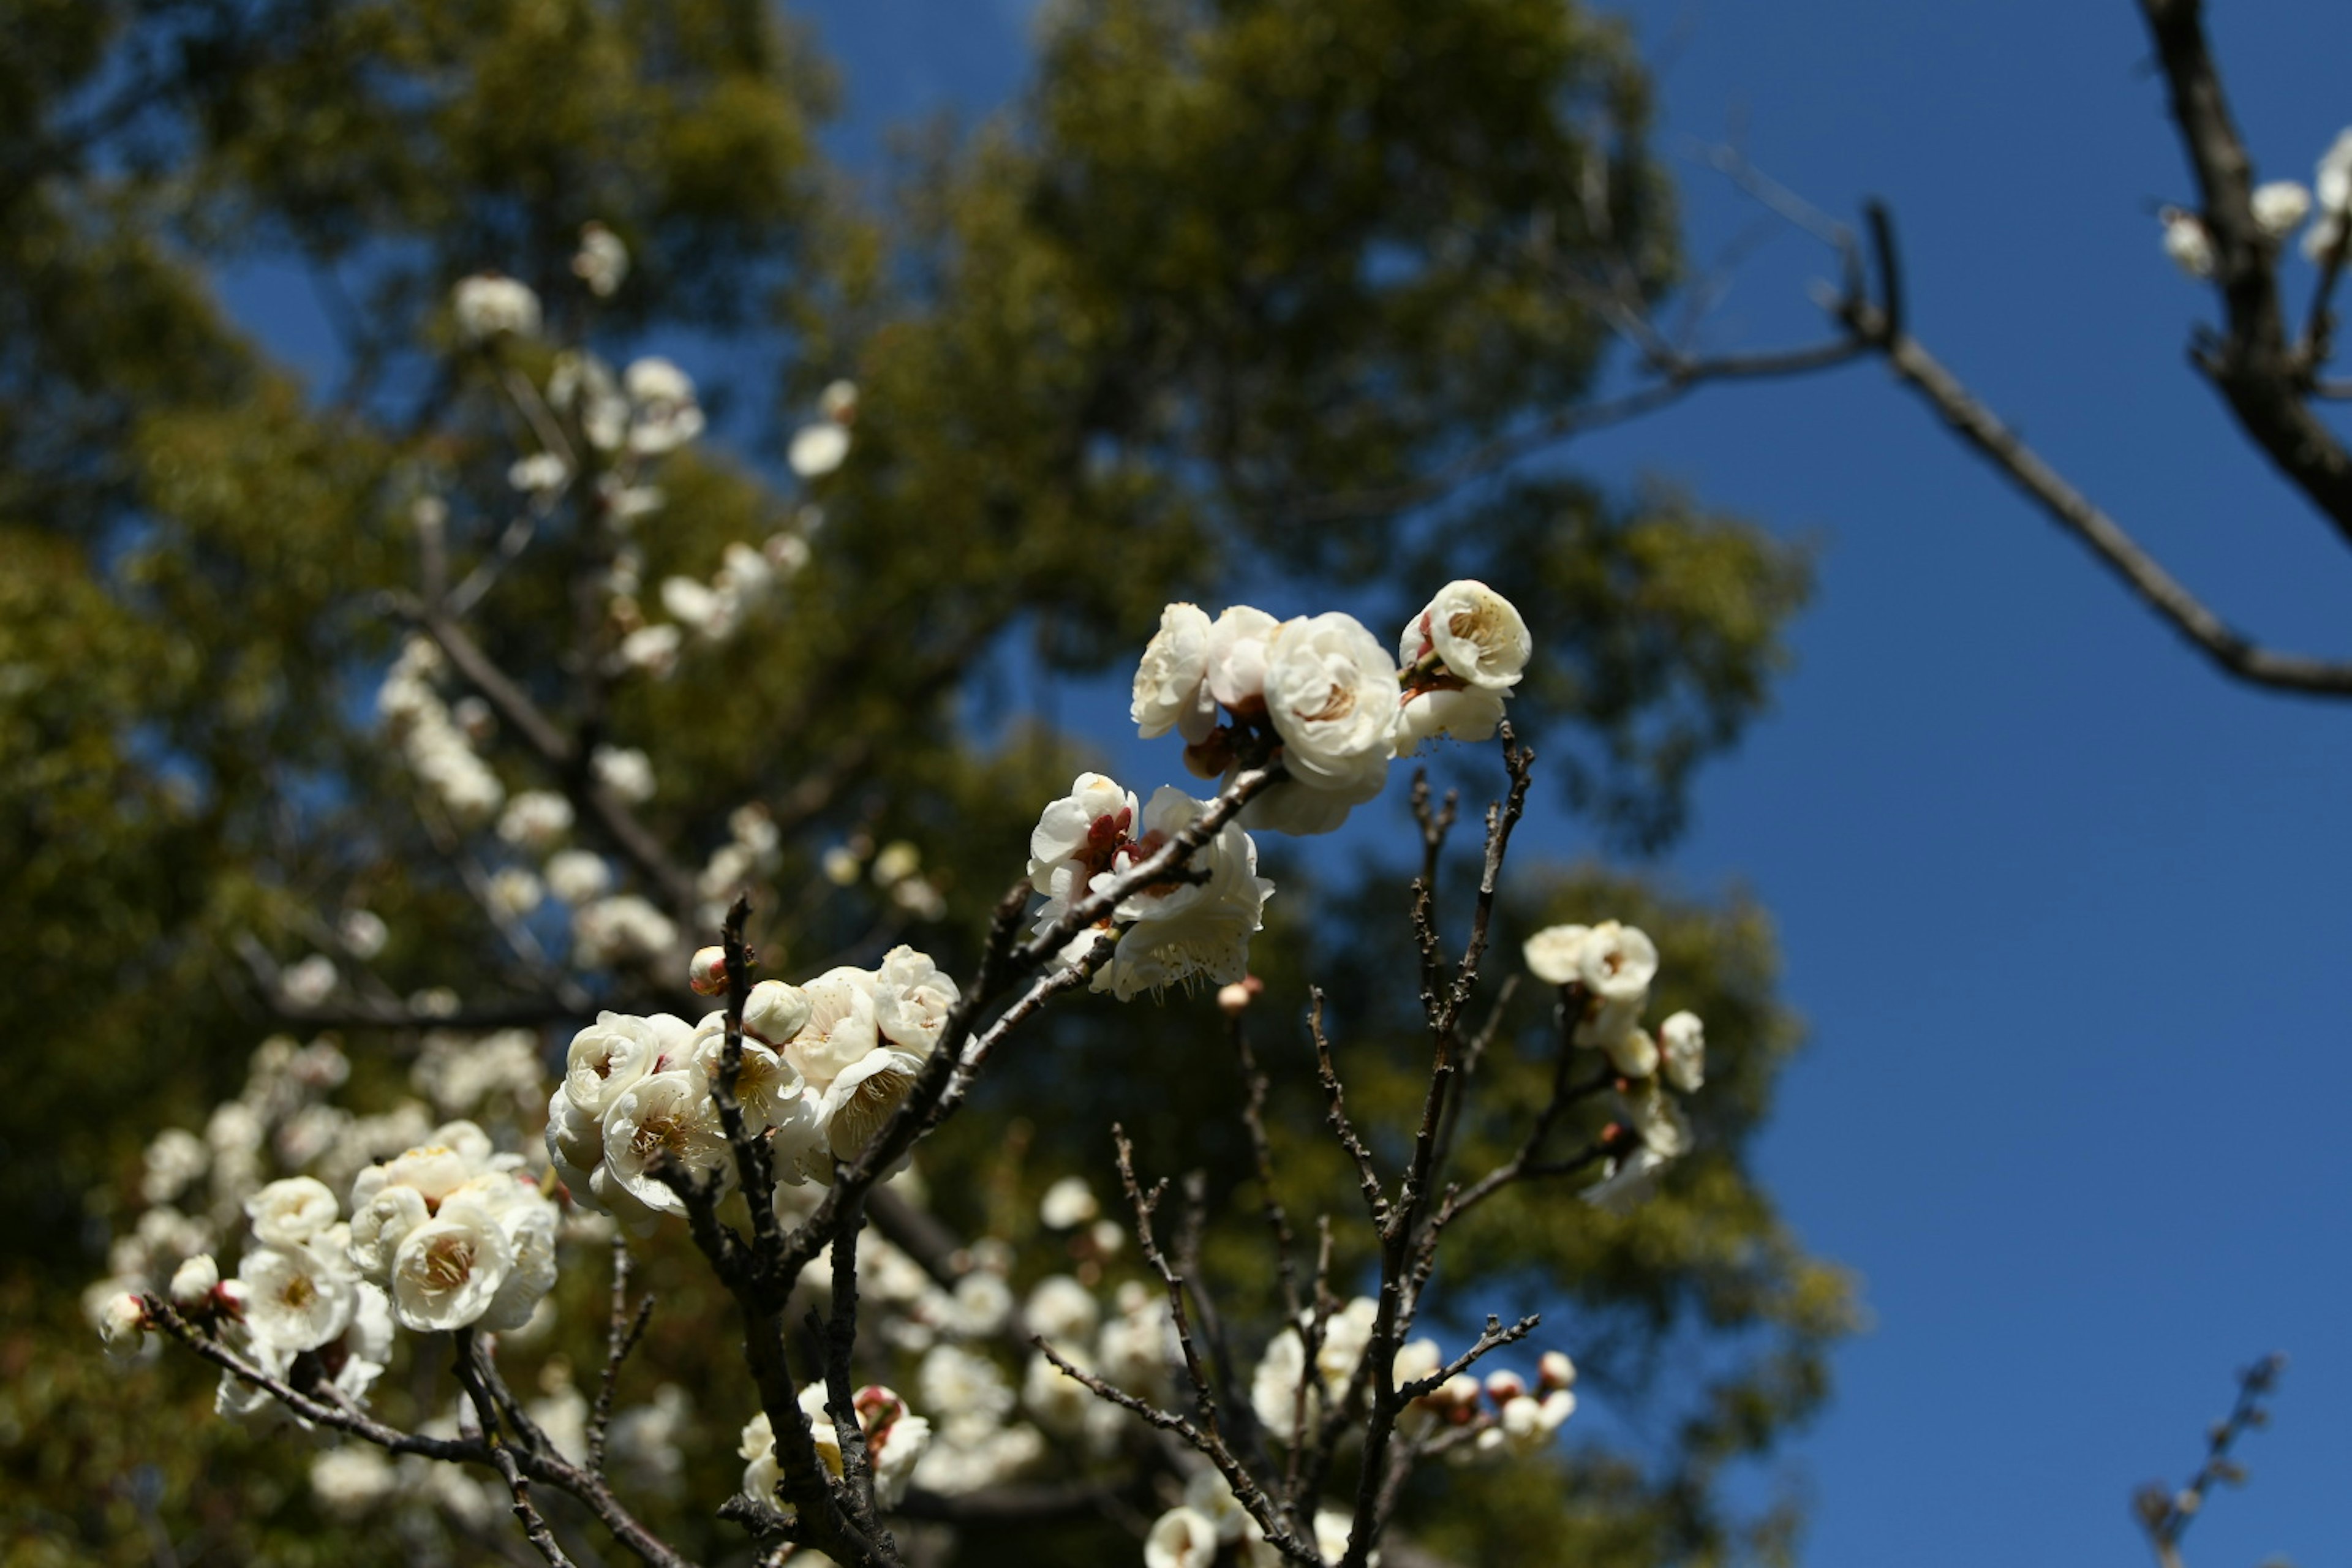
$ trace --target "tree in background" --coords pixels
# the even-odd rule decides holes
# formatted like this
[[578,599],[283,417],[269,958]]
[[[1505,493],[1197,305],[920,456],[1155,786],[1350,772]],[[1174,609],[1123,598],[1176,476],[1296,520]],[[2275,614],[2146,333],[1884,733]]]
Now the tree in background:
[[[1507,585],[1539,648],[1513,712],[1573,807],[1637,848],[1673,836],[1689,773],[1760,705],[1807,574],[1801,555],[1668,490],[1621,498],[1516,458],[1715,377],[1797,367],[1692,358],[1652,334],[1632,398],[1590,397],[1613,342],[1676,288],[1671,205],[1644,146],[1642,78],[1613,29],[1550,3],[1097,5],[1055,12],[1016,112],[913,158],[883,203],[864,203],[813,142],[832,92],[803,37],[757,5],[19,5],[8,14],[0,439],[7,952],[26,959],[0,1009],[28,1065],[0,1123],[29,1239],[10,1258],[10,1527],[28,1562],[194,1556],[361,1562],[421,1549],[327,1506],[289,1449],[212,1420],[185,1369],[108,1373],[67,1303],[107,1245],[131,1243],[153,1131],[236,1095],[266,1036],[337,1037],[359,1105],[447,1100],[528,1030],[520,1075],[600,1011],[656,1012],[734,889],[750,889],[767,973],[806,975],[915,939],[963,975],[1039,804],[1066,790],[1086,744],[990,697],[1024,663],[1077,676],[1131,656],[1168,599],[1276,581],[1395,622],[1447,576]],[[1696,1560],[1787,1550],[1793,1515],[1739,1516],[1717,1482],[1815,1405],[1848,1292],[1784,1233],[1740,1158],[1795,1033],[1773,1003],[1765,922],[1584,872],[1503,890],[1504,945],[1553,917],[1619,912],[1652,931],[1716,1045],[1697,1153],[1628,1218],[1514,1196],[1463,1227],[1437,1311],[1471,1322],[1504,1280],[1538,1299],[1622,1436],[1547,1447],[1406,1506],[1416,1538],[1461,1560]],[[1237,1322],[1278,1315],[1232,1077],[1185,1068],[1224,1028],[1201,1001],[1058,1014],[924,1152],[935,1217],[956,1235],[1034,1241],[1049,1182],[1105,1165],[1107,1122],[1128,1126],[1145,1168],[1203,1171],[1204,1249]],[[1288,862],[1258,951],[1271,1145],[1293,1214],[1355,1203],[1297,1014],[1316,980],[1366,1125],[1405,1126],[1429,1075],[1412,947],[1377,873],[1309,888]],[[684,1391],[683,1475],[732,1477],[730,1436],[752,1402],[712,1341],[720,1299],[677,1236],[639,1260],[658,1307],[635,1372]],[[305,269],[345,339],[339,385],[299,387],[211,303],[209,269],[258,253]],[[1040,1532],[967,1531],[967,1558],[1094,1561],[1124,1517],[1089,1505]],[[707,1486],[648,1479],[652,1517],[698,1556],[746,1550]],[[526,1352],[551,1392],[601,1356],[571,1269],[562,1337]],[[538,333],[483,293],[453,311],[451,285],[495,266],[546,303]],[[1496,1106],[1541,1102],[1549,1060],[1499,1052],[1486,1070]],[[606,384],[564,345],[682,363]],[[378,716],[387,671],[434,680],[446,703]],[[1463,1125],[1465,1163],[1507,1159],[1516,1126]],[[424,1420],[446,1363],[422,1356],[395,1378]],[[1542,1035],[1542,1003],[1522,996],[1496,1037]],[[1375,1258],[1342,1234],[1332,1279],[1361,1280]]]

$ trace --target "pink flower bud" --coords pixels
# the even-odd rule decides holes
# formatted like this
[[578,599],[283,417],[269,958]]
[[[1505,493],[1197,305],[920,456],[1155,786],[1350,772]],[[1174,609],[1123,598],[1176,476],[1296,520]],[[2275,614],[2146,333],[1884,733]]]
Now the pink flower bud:
[[729,986],[724,950],[717,946],[705,946],[694,954],[689,966],[689,985],[696,994],[708,996],[722,994]]

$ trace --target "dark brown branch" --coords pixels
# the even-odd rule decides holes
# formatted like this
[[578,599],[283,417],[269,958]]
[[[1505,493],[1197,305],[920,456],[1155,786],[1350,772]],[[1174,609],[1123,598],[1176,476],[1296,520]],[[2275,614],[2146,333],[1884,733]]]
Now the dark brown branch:
[[[2227,330],[2195,357],[2226,400],[2241,427],[2348,542],[2352,542],[2352,456],[2307,405],[2303,393],[2314,365],[2289,338],[2274,275],[2275,247],[2255,222],[2252,208],[2252,167],[2232,117],[2204,29],[2200,0],[2140,0],[2168,88],[2170,110],[2202,194],[2200,217],[2215,247],[2215,284],[2222,299]],[[2326,335],[2323,327],[2307,347],[2314,353]]]
[[511,1510],[527,1540],[551,1568],[574,1568],[543,1519],[530,1500],[528,1483],[508,1442],[499,1434],[498,1405],[485,1385],[478,1363],[478,1342],[472,1329],[463,1329],[456,1334],[456,1374],[472,1405],[491,1463],[507,1484],[511,1501]]
[[2245,1433],[2267,1424],[2268,1413],[2263,1402],[2274,1392],[2285,1358],[2273,1352],[2242,1370],[2231,1413],[2210,1430],[2205,1459],[2187,1485],[2175,1492],[2159,1481],[2142,1488],[2134,1499],[2134,1508],[2160,1568],[2180,1568],[2179,1540],[2200,1511],[2204,1499],[2216,1485],[2242,1483],[2243,1468],[2231,1457],[2233,1447]]
[[1302,1313],[1294,1258],[1295,1237],[1276,1187],[1272,1152],[1263,1113],[1270,1087],[1268,1078],[1257,1062],[1247,1037],[1244,1013],[1236,1012],[1231,1019],[1230,1033],[1237,1053],[1245,1092],[1242,1118],[1251,1143],[1255,1177],[1261,1189],[1261,1208],[1272,1239],[1286,1320],[1295,1323]]
[[1319,1079],[1328,1100],[1327,1122],[1356,1167],[1360,1189],[1375,1226],[1383,1226],[1388,1218],[1389,1203],[1370,1151],[1346,1112],[1344,1090],[1322,1023],[1323,995],[1319,986],[1310,988],[1309,1031],[1316,1055]]
[[631,1268],[625,1237],[615,1231],[611,1247],[613,1271],[606,1358],[588,1430],[587,1468],[592,1475],[602,1477],[605,1469],[605,1448],[619,1375],[624,1363],[643,1336],[656,1302],[650,1294],[642,1300],[633,1314],[629,1311],[627,1292]]

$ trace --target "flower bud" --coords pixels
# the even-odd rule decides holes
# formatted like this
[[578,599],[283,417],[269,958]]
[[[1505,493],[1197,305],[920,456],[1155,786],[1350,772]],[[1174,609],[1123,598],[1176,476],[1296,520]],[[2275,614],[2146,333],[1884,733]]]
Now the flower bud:
[[1539,1362],[1539,1385],[1546,1393],[1573,1385],[1576,1378],[1576,1370],[1570,1359],[1565,1352],[1555,1350],[1544,1352]]
[[184,1312],[194,1313],[207,1310],[221,1278],[216,1264],[210,1255],[199,1255],[184,1260],[173,1273],[170,1284],[170,1296],[175,1307]]
[[727,991],[728,982],[725,954],[722,947],[706,946],[697,952],[691,961],[689,970],[689,985],[698,995],[716,995]]
[[779,1048],[801,1032],[812,1016],[813,1004],[804,990],[776,980],[761,981],[751,989],[744,1009],[743,1025],[745,1031],[761,1042]]
[[1526,1395],[1527,1390],[1525,1380],[1517,1373],[1507,1371],[1498,1371],[1488,1375],[1485,1381],[1485,1391],[1498,1405]]
[[148,1321],[142,1298],[129,1292],[121,1292],[108,1298],[97,1313],[97,1327],[108,1358],[119,1361],[130,1359],[142,1348]]
[[1253,998],[1251,990],[1245,982],[1237,982],[1220,987],[1216,996],[1217,1005],[1222,1012],[1229,1016],[1238,1016],[1247,1009]]

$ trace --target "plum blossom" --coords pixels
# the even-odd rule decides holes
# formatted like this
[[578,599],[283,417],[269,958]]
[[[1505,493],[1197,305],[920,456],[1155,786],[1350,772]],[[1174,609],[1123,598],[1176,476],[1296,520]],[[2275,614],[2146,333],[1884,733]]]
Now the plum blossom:
[[572,270],[597,299],[608,298],[616,292],[628,273],[631,258],[625,244],[609,228],[600,222],[589,221],[581,229],[579,247],[571,262]]
[[670,360],[649,355],[633,362],[623,374],[623,386],[632,408],[627,441],[630,450],[642,456],[659,456],[685,445],[702,434],[705,423],[691,379]]
[[1351,616],[1336,612],[1284,622],[1267,642],[1264,700],[1289,776],[1251,805],[1253,821],[1294,835],[1335,830],[1352,808],[1380,793],[1395,752],[1400,711],[1394,668],[1372,635]]
[[2158,214],[2164,252],[2186,276],[2199,279],[2210,279],[2214,274],[2217,258],[2210,235],[2200,216],[2179,207],[2167,205]]
[[1406,626],[1400,641],[1399,662],[1410,671],[1433,663],[1445,675],[1475,689],[1501,692],[1517,684],[1532,652],[1532,641],[1523,617],[1508,600],[1482,583],[1465,579],[1447,584]]
[[2258,226],[2274,239],[2282,239],[2300,226],[2312,208],[2312,193],[2297,181],[2284,180],[2264,183],[2254,189],[2251,197],[2252,213]]
[[487,270],[460,279],[452,291],[452,310],[461,331],[472,342],[486,342],[502,336],[535,337],[541,328],[541,311],[537,295],[523,282]]
[[1163,608],[1159,629],[1147,646],[1134,679],[1130,715],[1143,739],[1154,739],[1175,729],[1189,744],[1205,740],[1216,722],[1217,703],[1208,688],[1210,622],[1206,613],[1190,603],[1173,603]]
[[1205,1515],[1189,1507],[1179,1507],[1160,1515],[1146,1537],[1143,1556],[1146,1568],[1213,1568],[1221,1544],[1217,1524]]
[[1705,1082],[1705,1046],[1703,1023],[1697,1016],[1686,1010],[1675,1013],[1660,1023],[1657,1032],[1666,1080],[1677,1090],[1685,1094],[1696,1092]]

